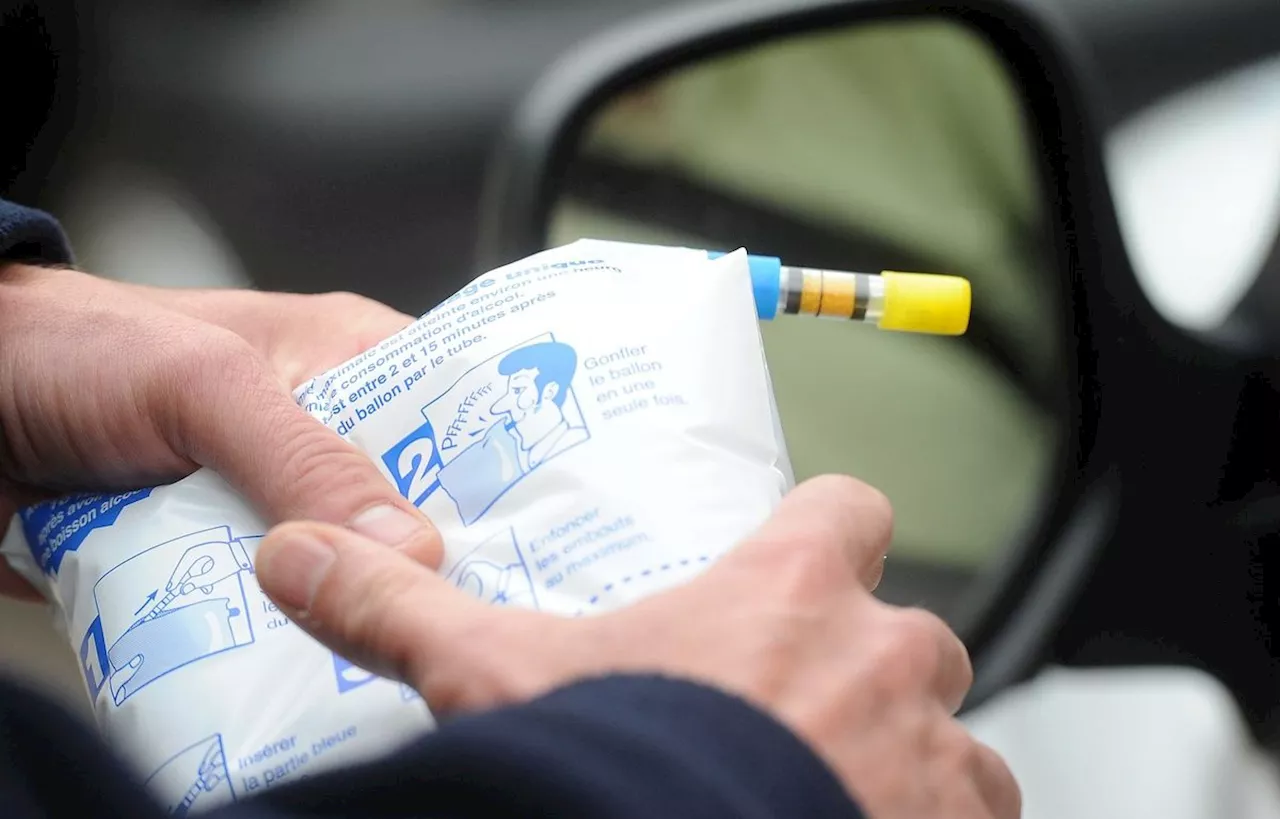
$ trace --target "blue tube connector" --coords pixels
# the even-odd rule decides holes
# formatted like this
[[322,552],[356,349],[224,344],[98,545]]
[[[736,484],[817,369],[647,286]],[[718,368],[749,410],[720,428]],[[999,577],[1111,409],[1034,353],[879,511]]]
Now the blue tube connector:
[[[755,301],[759,318],[763,320],[771,320],[776,317],[781,296],[782,262],[776,257],[748,255],[748,259]],[[720,258],[728,254],[720,251],[708,251],[709,258],[714,259]]]

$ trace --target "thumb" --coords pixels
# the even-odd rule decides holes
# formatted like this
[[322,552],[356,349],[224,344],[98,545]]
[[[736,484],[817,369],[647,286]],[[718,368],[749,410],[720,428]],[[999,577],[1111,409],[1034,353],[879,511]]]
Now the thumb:
[[230,345],[229,353],[208,358],[219,374],[199,374],[186,380],[179,402],[181,417],[173,426],[180,432],[183,451],[194,461],[215,469],[273,523],[286,520],[310,520],[343,525],[383,545],[395,547],[428,566],[438,566],[443,553],[438,532],[422,514],[400,494],[369,457],[300,408],[282,388],[263,360],[243,342]]
[[496,637],[501,613],[459,590],[436,573],[400,552],[386,548],[350,530],[322,523],[294,522],[275,527],[260,544],[254,565],[261,588],[305,631],[347,659],[371,671],[415,684],[435,709],[447,710],[462,697],[461,686],[482,676],[458,666],[488,643],[486,632]]
[[874,590],[882,578],[885,556],[892,536],[893,514],[887,498],[876,489],[851,477],[836,475],[823,475],[801,483],[787,495],[768,521],[739,547],[728,561],[759,564],[768,572],[777,572],[783,564],[812,568],[835,581],[851,568],[866,589]]

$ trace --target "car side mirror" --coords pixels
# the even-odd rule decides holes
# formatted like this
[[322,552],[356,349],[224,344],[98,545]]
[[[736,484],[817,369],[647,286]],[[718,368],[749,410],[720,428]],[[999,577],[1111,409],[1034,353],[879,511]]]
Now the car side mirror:
[[971,705],[1034,670],[1056,625],[1077,595],[1116,513],[1118,486],[1103,446],[1098,339],[1151,316],[1126,260],[1102,169],[1101,150],[1084,90],[1088,69],[1061,23],[1013,0],[950,5],[902,0],[806,0],[699,7],[659,15],[596,40],[566,58],[540,81],[512,123],[488,187],[481,263],[490,267],[581,236],[733,250],[741,246],[803,266],[851,270],[919,270],[963,275],[973,283],[973,317],[966,337],[943,339],[884,333],[846,323],[781,319],[764,329],[766,351],[797,478],[832,471],[853,474],[885,490],[897,509],[896,534],[880,595],[892,602],[931,608],[948,620],[971,648],[977,676]]

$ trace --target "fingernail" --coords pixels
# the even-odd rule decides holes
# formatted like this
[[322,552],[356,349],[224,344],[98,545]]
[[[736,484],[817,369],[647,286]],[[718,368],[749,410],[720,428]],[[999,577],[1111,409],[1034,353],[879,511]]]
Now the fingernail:
[[268,560],[260,561],[256,569],[263,587],[280,602],[302,612],[309,611],[319,587],[336,559],[336,552],[331,545],[309,534],[301,533],[281,534],[282,542],[267,554]]
[[355,516],[348,525],[350,529],[366,537],[388,546],[395,546],[405,543],[427,526],[423,520],[391,504],[384,504],[367,509]]

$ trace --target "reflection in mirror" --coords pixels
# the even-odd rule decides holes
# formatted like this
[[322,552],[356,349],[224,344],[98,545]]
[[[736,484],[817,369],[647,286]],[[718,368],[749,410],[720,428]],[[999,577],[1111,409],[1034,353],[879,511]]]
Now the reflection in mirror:
[[1106,159],[1117,215],[1134,272],[1153,306],[1170,322],[1190,330],[1212,331],[1224,325],[1277,251],[1280,240],[1280,57],[1274,57],[1169,96],[1117,126],[1108,134]]
[[975,310],[968,335],[958,339],[895,334],[862,325],[788,315],[762,325],[769,364],[797,479],[834,471],[857,476],[884,490],[896,508],[896,532],[881,596],[953,616],[977,575],[996,563],[1036,520],[1056,464],[1062,421],[1061,309],[1032,147],[1017,92],[998,57],[980,37],[952,23],[921,20],[870,24],[786,37],[686,66],[647,81],[606,103],[587,123],[550,216],[548,245],[589,237],[726,249],[741,247],[797,265],[874,272],[886,269],[952,273],[972,279]]

